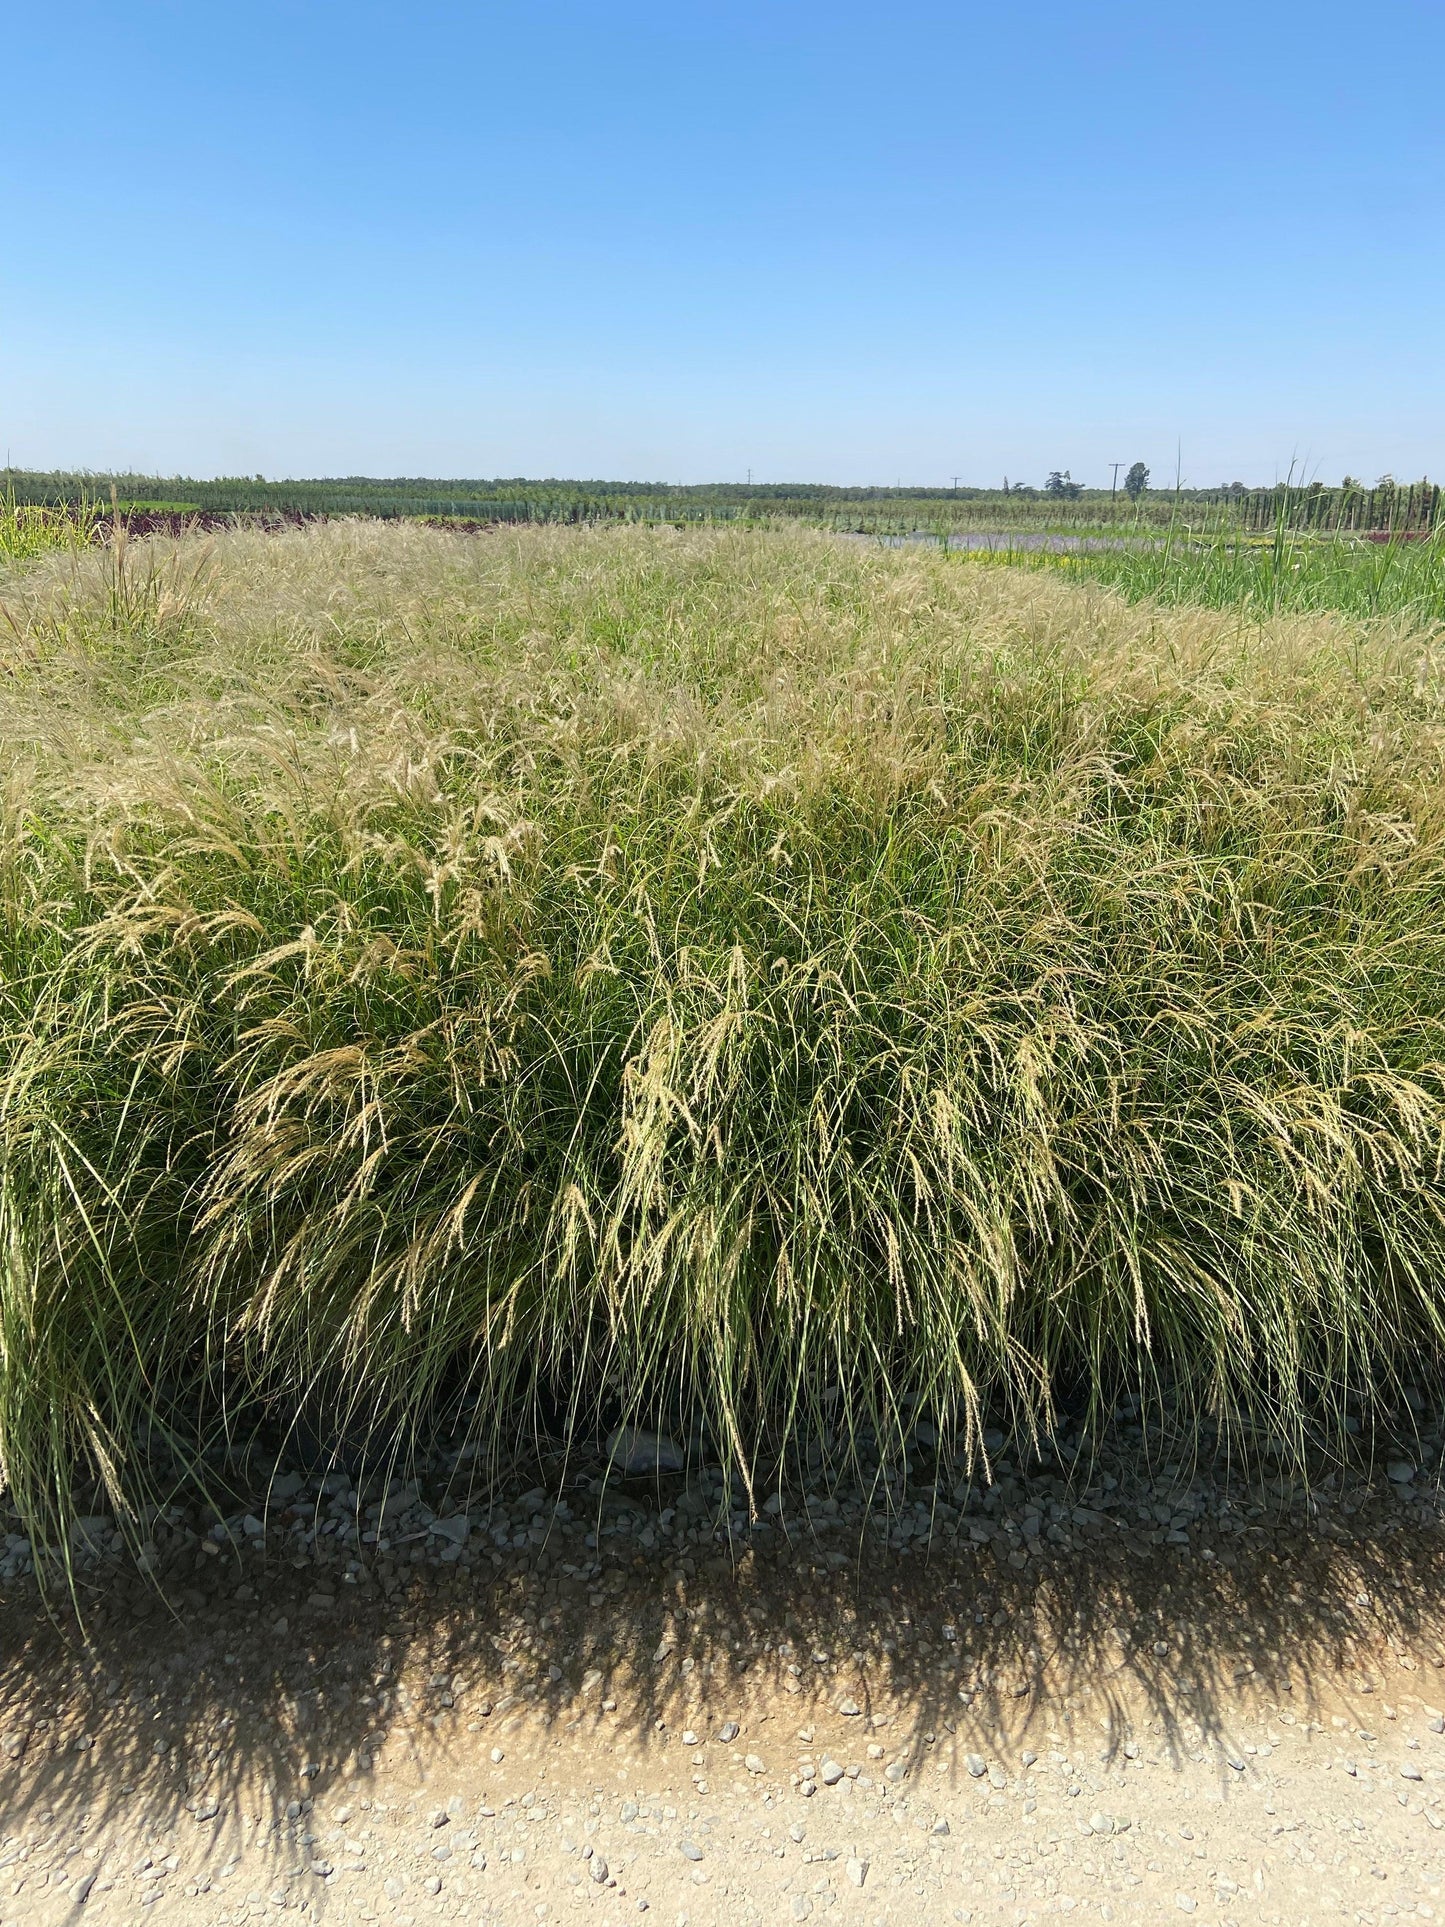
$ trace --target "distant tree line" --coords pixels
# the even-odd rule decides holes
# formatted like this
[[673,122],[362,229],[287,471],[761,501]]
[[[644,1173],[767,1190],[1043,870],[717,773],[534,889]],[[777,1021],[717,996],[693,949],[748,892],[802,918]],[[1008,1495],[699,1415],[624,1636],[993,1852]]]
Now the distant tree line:
[[1134,461],[1124,476],[1120,501],[1109,488],[1086,488],[1066,468],[1050,471],[1040,487],[1004,480],[1002,488],[720,483],[686,485],[552,478],[467,479],[339,477],[271,481],[257,475],[206,479],[76,471],[0,470],[0,492],[23,504],[55,505],[85,501],[107,505],[112,491],[127,514],[175,519],[241,516],[291,519],[341,515],[436,518],[465,523],[640,521],[767,521],[789,517],[858,533],[895,534],[954,526],[1009,525],[1043,517],[1078,525],[1139,517],[1161,525],[1177,514],[1222,510],[1245,528],[1265,528],[1282,519],[1291,527],[1413,533],[1435,526],[1440,517],[1440,490],[1428,481],[1401,483],[1386,474],[1369,486],[1349,476],[1336,488],[1317,483],[1253,489],[1238,481],[1217,486],[1150,491],[1148,465]]

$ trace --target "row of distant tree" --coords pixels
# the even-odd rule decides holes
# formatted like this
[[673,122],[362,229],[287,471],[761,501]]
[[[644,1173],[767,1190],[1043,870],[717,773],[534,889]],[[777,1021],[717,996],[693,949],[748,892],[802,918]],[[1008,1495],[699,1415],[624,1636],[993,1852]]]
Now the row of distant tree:
[[[0,468],[0,497],[31,503],[88,501],[103,506],[114,492],[123,507],[221,515],[237,513],[441,515],[489,520],[589,520],[603,517],[708,519],[778,513],[874,513],[905,505],[997,500],[997,489],[972,486],[847,487],[804,483],[679,484],[515,478],[469,479],[340,477],[269,481],[260,476],[206,479],[75,472],[37,472]],[[1209,488],[1170,486],[1167,496],[1193,502],[1245,502],[1264,496],[1308,509],[1317,498],[1337,509],[1394,515],[1396,507],[1413,499],[1437,501],[1437,491],[1427,482],[1406,483],[1384,474],[1371,486],[1347,475],[1339,485],[1289,482],[1261,489],[1238,481]],[[1115,491],[1076,482],[1068,469],[1055,469],[1040,486],[1003,481],[1005,495],[1047,503],[1097,503]],[[1137,506],[1150,490],[1150,468],[1138,460],[1125,470],[1117,488]]]
[[[1074,480],[1068,469],[1050,471],[1040,491],[1026,484],[1004,482],[1004,493],[1032,496],[1041,495],[1057,499],[1079,499],[1084,492],[1084,485]],[[1401,483],[1390,473],[1379,476],[1372,485],[1350,475],[1342,478],[1337,490],[1344,496],[1363,496],[1370,493],[1389,494],[1429,485]],[[1136,461],[1128,469],[1122,485],[1127,497],[1137,501],[1149,488],[1150,470],[1146,464]],[[1253,492],[1242,482],[1235,481],[1209,493],[1240,496]],[[1316,481],[1297,487],[1296,492],[1303,495],[1328,493],[1327,484]]]
[[[1041,491],[1025,484],[1012,484],[1005,478],[1004,493],[1033,497],[1041,494],[1049,498],[1075,500],[1084,494],[1084,485],[1073,479],[1068,469],[1050,471]],[[1148,488],[1150,469],[1142,462],[1135,462],[1129,467],[1123,484],[1126,494],[1136,502]]]

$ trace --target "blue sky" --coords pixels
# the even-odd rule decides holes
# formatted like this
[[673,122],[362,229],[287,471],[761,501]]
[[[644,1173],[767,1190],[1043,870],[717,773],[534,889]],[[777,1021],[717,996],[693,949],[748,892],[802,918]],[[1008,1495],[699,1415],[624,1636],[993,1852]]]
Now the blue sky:
[[1054,465],[1099,483],[1115,458],[1191,482],[1268,481],[1294,463],[1317,475],[1445,472],[1443,7],[1438,0],[1268,0],[1252,9],[1071,4],[760,5],[256,1],[243,6],[72,1],[10,10],[0,73],[8,179],[0,237],[0,443],[18,466],[132,467],[166,473],[528,475],[859,482],[1039,480]]

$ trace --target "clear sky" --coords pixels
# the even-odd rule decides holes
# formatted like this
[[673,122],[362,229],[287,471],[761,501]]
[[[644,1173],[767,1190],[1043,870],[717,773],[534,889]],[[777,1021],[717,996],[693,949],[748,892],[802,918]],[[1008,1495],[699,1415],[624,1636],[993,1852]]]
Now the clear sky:
[[1444,5],[1438,0],[1267,0],[1251,8],[1024,0],[885,8],[844,0],[584,4],[577,0],[69,1],[7,9],[0,62],[5,164],[0,240],[0,449],[18,466],[130,467],[165,473],[553,475],[671,480],[1038,481],[1055,465],[1097,484],[1116,458],[1196,483],[1269,481],[1294,463],[1319,476],[1445,473]]

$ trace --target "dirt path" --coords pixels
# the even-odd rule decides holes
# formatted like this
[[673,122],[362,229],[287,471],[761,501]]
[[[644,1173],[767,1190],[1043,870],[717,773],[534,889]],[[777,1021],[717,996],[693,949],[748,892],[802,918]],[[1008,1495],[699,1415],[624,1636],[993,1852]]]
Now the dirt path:
[[289,1909],[319,1921],[619,1922],[646,1914],[673,1927],[800,1920],[1021,1922],[1047,1919],[1378,1922],[1443,1913],[1445,1756],[1439,1534],[1393,1529],[1332,1545],[1282,1521],[1221,1561],[1172,1545],[1012,1557],[989,1545],[878,1554],[846,1567],[801,1538],[694,1570],[621,1550],[581,1582],[529,1544],[482,1572],[426,1565],[388,1597],[318,1583],[303,1563],[209,1557],[172,1618],[138,1581],[98,1592],[87,1645],[16,1596],[0,1619],[0,1921],[11,1927],[74,1921],[236,1923]]

